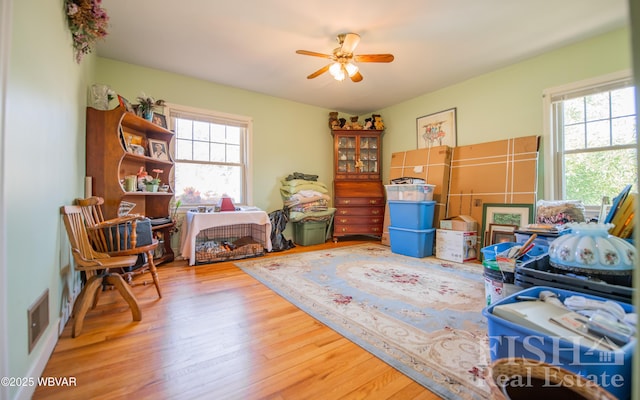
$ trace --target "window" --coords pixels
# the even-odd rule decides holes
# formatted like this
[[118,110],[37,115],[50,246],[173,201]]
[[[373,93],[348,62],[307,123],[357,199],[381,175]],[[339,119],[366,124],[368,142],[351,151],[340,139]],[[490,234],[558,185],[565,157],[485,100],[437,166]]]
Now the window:
[[553,171],[553,180],[546,185],[546,197],[550,199],[582,200],[586,206],[597,206],[601,204],[603,196],[614,197],[628,184],[635,184],[637,180],[637,124],[635,102],[635,92],[630,74],[617,74],[590,82],[585,82],[545,91],[545,107],[550,128],[550,148],[545,159],[550,161],[551,167],[544,167]]
[[245,205],[251,202],[249,187],[250,177],[250,145],[251,119],[244,117],[224,114],[203,110],[197,110],[171,105],[164,111],[168,114],[170,127],[175,133],[175,138],[173,151],[175,163],[175,179],[174,188],[177,200],[181,200],[183,205],[200,205],[215,204],[222,195],[228,195],[236,205]]

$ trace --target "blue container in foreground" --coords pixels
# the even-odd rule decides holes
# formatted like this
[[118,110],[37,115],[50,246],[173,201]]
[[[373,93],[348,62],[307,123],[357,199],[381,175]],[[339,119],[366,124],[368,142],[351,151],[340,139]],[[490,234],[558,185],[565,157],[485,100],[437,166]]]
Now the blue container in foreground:
[[[541,291],[550,291],[555,293],[561,301],[572,296],[582,296],[588,299],[604,301],[609,299],[572,291],[542,286],[535,286],[505,298],[485,308],[482,313],[488,319],[488,327],[490,355],[492,361],[503,358],[518,358],[522,357],[562,367],[574,373],[596,382],[603,388],[622,400],[630,398],[631,394],[632,378],[631,374],[633,353],[636,346],[635,339],[615,350],[610,350],[583,345],[584,341],[575,343],[558,337],[553,337],[504,319],[493,314],[494,308],[498,306],[518,302],[518,296],[538,298]],[[634,312],[634,307],[626,303],[618,302],[628,314]]]
[[419,258],[430,256],[433,254],[433,247],[435,235],[435,229],[414,230],[389,226],[391,250],[394,253]]

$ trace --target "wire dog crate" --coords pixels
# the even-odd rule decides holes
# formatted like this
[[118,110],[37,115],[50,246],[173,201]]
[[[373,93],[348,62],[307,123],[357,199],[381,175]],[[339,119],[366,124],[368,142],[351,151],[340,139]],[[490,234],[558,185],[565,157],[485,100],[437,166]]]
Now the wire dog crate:
[[265,226],[256,224],[237,224],[233,225],[223,226],[205,229],[199,232],[196,238],[195,249],[196,265],[254,257],[260,256],[264,255],[264,248],[267,241],[267,235],[270,235]]

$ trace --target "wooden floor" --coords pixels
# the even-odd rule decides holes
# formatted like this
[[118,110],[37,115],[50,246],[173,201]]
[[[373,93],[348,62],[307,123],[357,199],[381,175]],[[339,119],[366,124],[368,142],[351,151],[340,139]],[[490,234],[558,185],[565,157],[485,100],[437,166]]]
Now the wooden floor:
[[[76,387],[38,387],[33,399],[333,399],[440,399],[420,385],[295,307],[229,262],[190,267],[183,260],[158,267],[164,297],[158,300],[154,285],[138,286],[133,289],[141,305],[142,321],[133,323],[126,303],[113,291],[103,292],[97,307],[87,314],[81,335],[74,339],[70,337],[70,323],[65,328],[42,376],[75,379]],[[362,241],[343,240],[314,246],[300,246],[285,252],[269,254],[265,257],[357,244]]]

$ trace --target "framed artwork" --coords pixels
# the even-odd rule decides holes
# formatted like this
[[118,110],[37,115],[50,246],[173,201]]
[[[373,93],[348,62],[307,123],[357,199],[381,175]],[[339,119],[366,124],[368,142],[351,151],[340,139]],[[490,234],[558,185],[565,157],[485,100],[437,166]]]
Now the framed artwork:
[[129,112],[135,113],[133,107],[129,101],[127,99],[120,95],[118,95],[118,100],[120,105],[125,108],[126,111]]
[[161,160],[169,161],[167,142],[160,140],[153,139],[149,138],[148,140],[148,144],[150,157]]
[[488,242],[483,245],[487,246],[505,242],[516,242],[515,234],[515,230],[519,227],[517,225],[503,224],[493,224],[493,223],[489,225],[487,239]]
[[534,217],[534,208],[533,204],[514,204],[492,203],[485,203],[483,206],[482,229],[483,237],[481,243],[487,243],[491,238],[488,231],[491,224],[508,225],[515,225],[516,228],[527,225],[533,221]]
[[152,122],[166,129],[168,128],[167,123],[166,117],[165,115],[154,112],[153,111]]
[[457,131],[456,108],[446,110],[417,118],[416,126],[417,128],[417,148],[429,148],[433,146],[437,146],[446,145],[451,147],[455,147],[457,142]]

